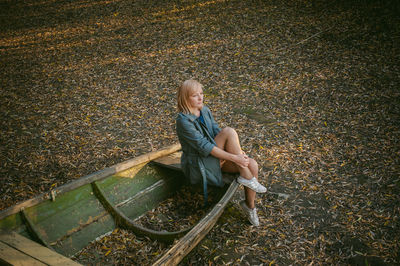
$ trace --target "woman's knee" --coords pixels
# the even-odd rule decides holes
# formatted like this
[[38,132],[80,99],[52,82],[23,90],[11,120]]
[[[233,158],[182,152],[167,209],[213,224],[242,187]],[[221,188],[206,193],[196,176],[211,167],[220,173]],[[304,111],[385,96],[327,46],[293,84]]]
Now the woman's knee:
[[256,173],[258,172],[258,164],[254,159],[250,158],[249,159],[249,165],[248,167],[249,169],[255,177],[257,177]]
[[226,127],[222,129],[220,133],[221,133],[228,136],[236,136],[238,135],[235,129],[234,129],[230,127]]
[[218,147],[225,149],[225,145],[232,137],[235,133],[234,129],[233,129],[229,127],[226,127],[222,129],[221,130],[217,135],[214,140],[216,141]]
[[249,166],[253,168],[258,168],[258,164],[253,158],[249,158]]

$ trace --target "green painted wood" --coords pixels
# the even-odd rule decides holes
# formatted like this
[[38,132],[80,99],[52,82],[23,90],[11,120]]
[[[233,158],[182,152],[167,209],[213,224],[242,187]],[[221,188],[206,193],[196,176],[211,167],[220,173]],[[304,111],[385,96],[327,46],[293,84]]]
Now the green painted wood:
[[[159,205],[160,202],[166,199],[172,195],[175,191],[176,187],[173,186],[172,182],[166,182],[163,180],[160,181],[161,185],[155,185],[154,188],[146,193],[142,193],[138,195],[136,195],[133,199],[122,206],[118,208],[126,216],[133,220]],[[171,179],[167,181],[172,181]]]
[[[27,210],[27,215],[35,227],[37,232],[45,243],[49,243],[52,248],[58,252],[67,256],[71,256],[89,244],[93,239],[115,229],[115,223],[94,195],[90,185],[86,185],[76,190],[68,192],[58,197],[53,201],[44,202]],[[52,209],[51,210],[39,212],[39,210],[43,210],[42,204]]]
[[83,225],[91,222],[96,217],[105,211],[94,195],[90,185],[86,185],[75,190],[65,193],[59,197],[54,201],[47,201],[26,210],[26,214],[31,222],[34,224],[38,232],[46,242],[51,243],[56,241],[63,237],[66,233],[76,230]]
[[93,198],[92,191],[90,184],[86,184],[76,189],[60,195],[56,195],[55,201],[49,200],[41,203],[26,209],[27,212],[31,217],[35,223],[39,223],[52,217],[53,216],[58,216],[61,211],[67,210],[72,207],[73,207],[78,203],[82,201],[84,202],[91,198]]
[[32,239],[32,238],[26,226],[22,217],[21,212],[19,212],[11,215],[1,220],[0,221],[0,233],[7,233],[13,231],[21,235],[30,239]]
[[[111,231],[115,228],[115,223],[94,195],[92,189],[89,185],[85,185],[75,190],[65,193],[57,197],[55,201],[47,201],[26,210],[27,216],[33,224],[44,243],[49,243],[56,251],[68,256],[75,254],[89,243],[96,237]],[[182,182],[183,175],[179,172],[169,170],[165,171],[160,170],[159,167],[149,166],[143,164],[117,176],[112,176],[99,182],[104,187],[108,189],[108,195],[115,195],[114,200],[117,204],[121,204],[128,198],[134,196],[147,187],[152,185],[163,178],[169,180],[165,186],[161,186],[155,189],[152,194],[140,193],[137,199],[133,199],[120,206],[121,210],[124,211],[129,218],[135,218],[141,215],[145,212],[157,206],[160,201],[165,199],[173,193],[179,186]],[[104,219],[94,222],[100,215],[105,215]]]
[[[96,185],[102,190],[104,194],[113,206],[118,206],[121,211],[130,219],[134,219],[157,206],[160,202],[171,196],[183,184],[185,179],[181,171],[176,171],[154,165],[147,165],[139,170],[133,178],[114,176],[104,180],[96,182]],[[142,191],[149,187],[153,186],[161,181],[162,179],[164,182],[163,186],[159,186],[155,187],[152,193],[143,193]]]
[[[140,235],[144,235],[156,240],[159,240],[171,243],[175,239],[182,236],[192,228],[188,228],[177,232],[156,231],[149,229],[143,227],[135,223],[128,217],[116,207],[112,205],[99,186],[93,181],[92,185],[96,195],[102,203],[107,210],[111,213],[118,227],[133,231],[136,234]],[[153,188],[164,187],[165,182],[164,180],[160,180],[156,186],[151,187]],[[153,189],[149,189],[151,190],[146,191],[146,194],[153,194]]]
[[115,174],[126,170],[138,165],[149,162],[156,159],[160,157],[166,156],[177,151],[182,147],[177,143],[159,150],[150,152],[112,166],[88,175],[66,184],[56,188],[49,192],[38,195],[38,196],[15,205],[5,210],[0,211],[0,220],[17,213],[19,213],[22,208],[26,209],[30,207],[34,206],[42,202],[52,198],[51,195],[55,193],[60,195],[69,191],[75,190],[77,188],[95,181],[101,180],[105,178]]
[[[74,254],[85,246],[96,237],[111,231],[115,228],[115,223],[93,194],[92,187],[88,184],[55,197],[55,201],[47,200],[35,206],[28,208],[24,211],[29,222],[34,229],[33,233],[27,234],[32,239],[39,239],[39,242],[47,244],[58,252],[68,256]],[[169,170],[163,171],[160,167],[141,164],[118,174],[105,179],[99,182],[116,205],[120,204],[121,209],[130,219],[135,218],[141,215],[145,212],[157,206],[158,202],[165,199],[173,193],[179,186],[182,182],[183,175],[179,172]],[[25,227],[19,213],[2,220],[1,224],[9,229],[16,229],[19,227]],[[152,194],[140,193],[139,192],[164,178],[169,181],[163,186],[157,187]],[[92,223],[94,219],[98,218],[102,215],[108,215],[100,221]],[[122,204],[129,197],[134,199]],[[133,197],[139,193],[136,199]]]
[[173,178],[166,178],[161,181],[163,185],[155,185],[151,190],[141,193],[137,195],[130,201],[125,204],[119,208],[126,216],[133,220],[137,218],[142,215],[148,211],[153,209],[159,205],[163,201],[172,196],[182,185],[181,179]]
[[[117,206],[125,215],[131,219],[138,217],[159,204],[159,202],[169,197],[184,184],[185,179],[181,171],[171,170],[164,167],[160,167],[152,164],[148,164],[138,171],[133,178],[122,178],[118,176],[114,176],[104,180],[96,182],[96,184],[101,190],[113,206]],[[144,194],[145,189],[152,186],[156,186]],[[163,181],[162,185],[157,185],[161,181]],[[116,184],[119,180],[120,184]]]
[[22,226],[23,228],[24,224],[24,223],[21,216],[19,212],[17,213],[16,213],[4,218],[5,219],[0,220],[0,232],[3,231],[13,231],[17,230]]
[[52,249],[48,243],[43,239],[41,235],[38,231],[35,225],[30,221],[28,216],[27,216],[25,211],[23,208],[20,213],[23,220],[26,226],[28,232],[31,238],[32,239],[38,243],[50,249]]
[[107,212],[107,214],[95,222],[94,222],[87,226],[82,230],[75,232],[71,235],[67,237],[62,239],[56,243],[52,245],[53,249],[61,254],[69,257],[74,255],[82,249],[86,247],[87,245],[98,237],[103,235],[114,230],[116,227],[115,223],[112,217]]
[[[160,200],[165,199],[183,183],[178,179],[183,178],[183,174],[175,171],[163,171],[159,168],[148,164],[149,160],[173,152],[180,147],[175,145],[167,149],[147,154],[93,174],[56,189],[54,191],[61,194],[55,196],[55,200],[50,200],[47,194],[38,197],[8,209],[0,213],[0,231],[14,231],[32,239],[37,238],[42,242],[52,247],[58,252],[67,256],[74,254],[96,238],[115,229],[116,225],[112,217],[94,195],[90,182],[97,180],[117,207],[127,214],[126,218],[135,217],[156,206]],[[167,180],[166,185],[153,189],[153,194],[141,192],[149,186],[152,186],[161,180]],[[27,223],[23,220],[20,212],[21,208],[26,208],[23,212],[26,217]]]
[[127,173],[126,171],[103,180],[95,182],[107,195],[112,204],[116,205],[122,202],[162,179],[162,175],[161,177],[154,168],[148,165],[142,165],[134,168],[137,169],[131,169],[131,171]]

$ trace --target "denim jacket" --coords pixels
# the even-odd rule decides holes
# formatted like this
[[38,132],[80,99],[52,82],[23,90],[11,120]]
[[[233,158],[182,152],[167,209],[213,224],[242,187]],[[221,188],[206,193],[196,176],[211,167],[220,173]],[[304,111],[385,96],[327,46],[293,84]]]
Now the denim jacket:
[[206,128],[199,121],[196,116],[190,113],[179,113],[176,120],[176,131],[183,151],[181,159],[181,163],[184,174],[190,181],[193,184],[203,183],[205,201],[207,198],[207,184],[209,184],[222,187],[224,184],[222,180],[222,176],[219,159],[210,155],[211,151],[216,144],[214,140],[215,136],[221,131],[214,119],[209,108],[204,105],[201,111],[203,116]]

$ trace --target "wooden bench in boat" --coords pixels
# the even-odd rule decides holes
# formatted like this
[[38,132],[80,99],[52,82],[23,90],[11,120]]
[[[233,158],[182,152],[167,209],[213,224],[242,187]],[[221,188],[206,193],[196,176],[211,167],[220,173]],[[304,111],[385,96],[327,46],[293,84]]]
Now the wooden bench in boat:
[[182,152],[175,152],[177,153],[170,154],[166,156],[161,157],[154,160],[152,161],[154,162],[162,165],[169,168],[176,170],[181,170],[181,167],[180,160]]
[[31,266],[38,265],[80,265],[72,260],[63,256],[58,253],[43,246],[21,235],[14,232],[7,233],[0,233],[0,265],[27,265]]

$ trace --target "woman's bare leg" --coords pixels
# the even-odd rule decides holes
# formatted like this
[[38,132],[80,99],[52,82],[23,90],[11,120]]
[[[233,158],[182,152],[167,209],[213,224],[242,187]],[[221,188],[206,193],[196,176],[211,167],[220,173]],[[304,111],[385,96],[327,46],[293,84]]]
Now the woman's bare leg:
[[[244,187],[245,192],[245,196],[246,202],[248,207],[252,209],[255,207],[255,202],[256,192],[251,189],[247,187]],[[249,169],[255,178],[256,177],[258,180],[258,166],[257,162],[253,159],[250,158]]]
[[[242,153],[242,152],[238,136],[235,130],[231,128],[227,127],[222,130],[216,137],[215,140],[218,147],[226,151],[234,154],[238,154]],[[247,179],[250,179],[255,176],[258,180],[258,165],[255,160],[250,158],[249,165],[247,168],[238,167],[235,163],[228,161],[225,162],[222,167],[222,171],[231,173],[235,173],[239,172],[241,176]],[[245,197],[247,206],[252,209],[255,207],[255,202],[256,192],[251,189],[247,187],[244,187],[245,193]]]
[[[227,128],[222,129],[218,135],[214,139],[218,147],[230,153],[235,154],[241,154],[242,151],[239,140],[238,135],[235,130],[229,127],[225,127]],[[226,172],[233,172],[229,170],[233,170],[235,172],[239,172],[241,176],[245,178],[250,180],[254,176],[248,167],[238,167],[232,162],[228,161],[223,164],[223,170],[226,169]]]

